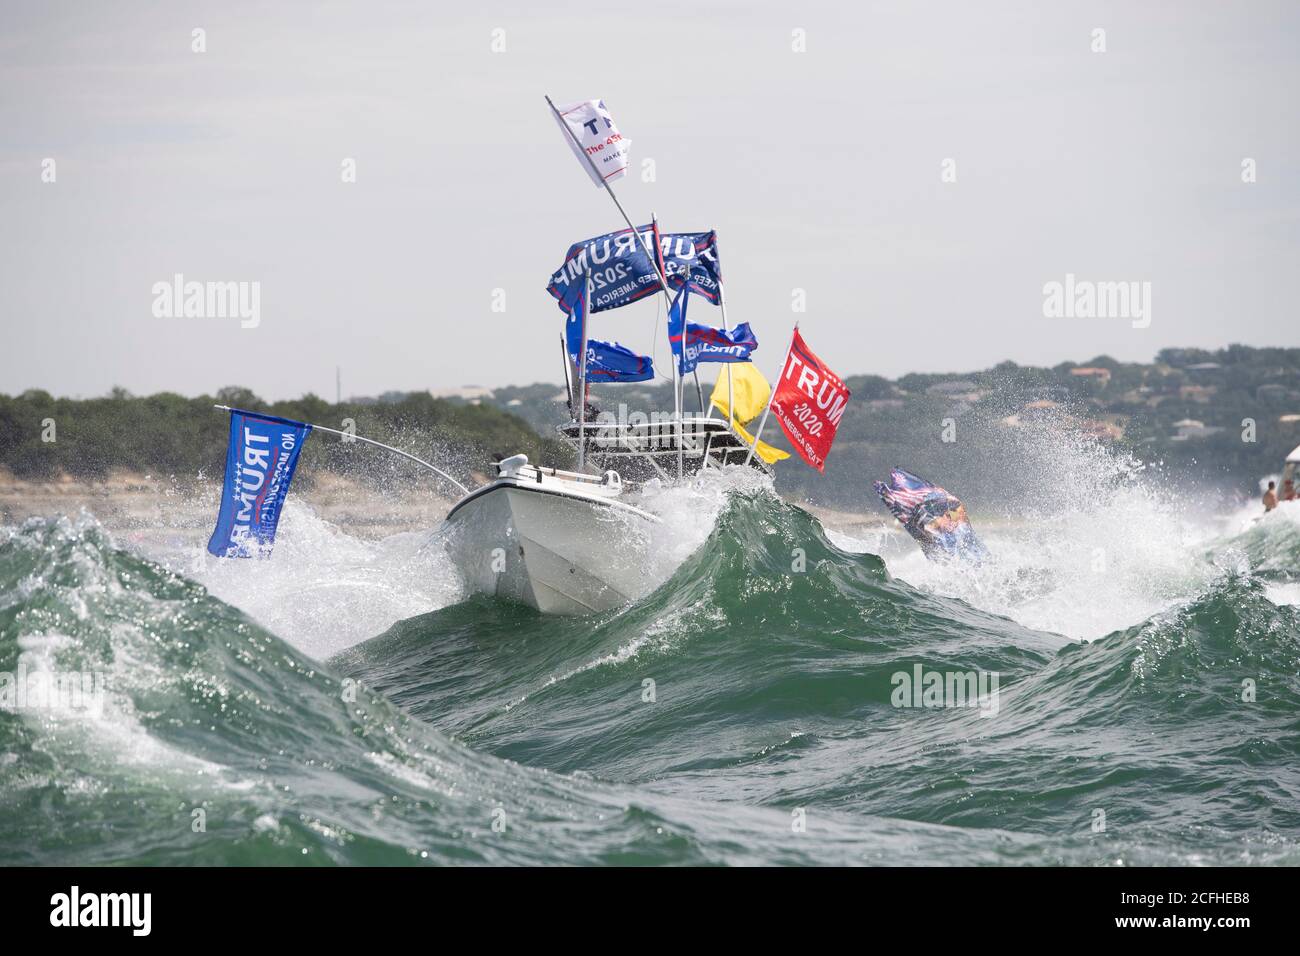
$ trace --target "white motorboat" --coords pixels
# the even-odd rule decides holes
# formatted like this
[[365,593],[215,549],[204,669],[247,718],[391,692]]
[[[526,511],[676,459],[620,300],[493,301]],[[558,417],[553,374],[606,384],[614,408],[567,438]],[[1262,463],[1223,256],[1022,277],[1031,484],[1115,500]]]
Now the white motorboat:
[[451,510],[443,527],[448,548],[471,590],[523,603],[547,614],[586,614],[615,608],[637,598],[646,586],[645,563],[653,527],[660,518],[619,498],[625,489],[617,472],[608,471],[599,477],[529,464],[526,454],[500,460],[496,479],[464,496]]
[[585,614],[608,610],[638,599],[653,585],[651,535],[660,518],[631,502],[641,481],[693,476],[705,469],[744,464],[770,474],[770,466],[761,457],[748,455],[749,447],[723,419],[691,415],[675,421],[666,419],[629,424],[572,421],[557,430],[588,467],[604,469],[599,475],[532,465],[522,453],[499,461],[497,478],[465,495],[449,512],[443,528],[449,552],[471,591],[517,601],[549,614]]
[[[449,553],[471,590],[526,604],[544,613],[581,615],[612,609],[639,598],[654,585],[651,532],[662,519],[631,502],[642,481],[689,478],[706,469],[744,464],[770,474],[770,464],[755,454],[728,421],[704,415],[640,417],[622,422],[600,413],[586,399],[581,405],[584,418],[557,427],[560,436],[576,453],[579,472],[531,465],[526,455],[518,454],[497,462],[497,477],[467,494],[450,510],[442,529]],[[569,378],[570,411],[576,410],[575,391]]]

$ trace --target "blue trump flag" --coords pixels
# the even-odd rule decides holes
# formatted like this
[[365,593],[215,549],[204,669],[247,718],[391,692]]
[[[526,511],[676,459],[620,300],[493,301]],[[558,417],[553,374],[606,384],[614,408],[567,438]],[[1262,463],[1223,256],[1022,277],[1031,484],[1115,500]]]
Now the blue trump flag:
[[750,361],[750,355],[759,345],[748,323],[742,323],[731,331],[687,321],[687,306],[690,296],[690,286],[680,290],[670,307],[668,319],[668,335],[673,354],[677,359],[680,374],[684,375],[695,370],[700,362],[716,362],[721,363]]
[[656,253],[670,289],[679,289],[685,285],[715,305],[719,301],[721,273],[715,232],[660,234],[652,223],[636,230],[624,229],[573,244],[568,251],[563,265],[553,275],[546,289],[564,312],[570,313],[585,284],[586,273],[590,270],[592,285],[591,313],[622,307],[659,292],[659,282],[654,262],[645,254],[647,248]]
[[651,358],[637,353],[617,343],[589,340],[586,376],[588,382],[631,383],[652,380],[655,374]]
[[[587,382],[625,383],[646,381],[654,378],[653,364],[649,356],[640,355],[617,343],[609,343],[588,338],[586,374]],[[569,355],[575,366],[579,365],[582,342],[582,326],[586,318],[586,296],[580,292],[574,299],[574,307],[566,324],[566,342]]]
[[208,552],[219,557],[269,557],[282,507],[286,498],[302,447],[312,426],[301,422],[236,409],[232,409],[222,497],[216,526],[208,544]]

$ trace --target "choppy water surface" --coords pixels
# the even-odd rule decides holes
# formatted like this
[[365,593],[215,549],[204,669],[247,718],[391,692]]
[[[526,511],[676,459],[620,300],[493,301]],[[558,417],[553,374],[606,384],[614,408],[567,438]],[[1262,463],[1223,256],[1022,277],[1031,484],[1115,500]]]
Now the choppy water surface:
[[[669,518],[648,594],[632,606],[591,619],[559,619],[464,594],[454,568],[424,533],[365,543],[292,506],[271,562],[220,562],[187,545],[155,551],[117,544],[90,514],[0,529],[0,670],[11,678],[0,704],[0,863],[1078,863],[1300,863],[1300,505],[1262,518],[1188,516],[1142,485],[1083,462],[1076,480],[1102,474],[1107,494],[1085,495],[1055,522],[991,522],[979,530],[997,560],[977,570],[932,565],[897,541],[830,530],[747,475],[716,476],[692,486],[649,490],[647,504]],[[985,694],[966,706],[900,706],[898,673],[980,676]],[[49,674],[89,676],[88,696],[30,693]]]

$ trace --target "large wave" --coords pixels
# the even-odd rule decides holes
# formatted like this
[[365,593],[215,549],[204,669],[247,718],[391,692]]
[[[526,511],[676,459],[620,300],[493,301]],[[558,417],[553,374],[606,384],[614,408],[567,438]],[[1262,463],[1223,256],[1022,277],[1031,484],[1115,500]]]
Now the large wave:
[[[1111,863],[1296,862],[1300,621],[1290,594],[1300,534],[1286,509],[1250,525],[1116,547],[1119,528],[1137,529],[1160,501],[1124,485],[1044,539],[1034,527],[980,527],[1003,566],[971,584],[903,557],[869,554],[745,474],[648,489],[643,503],[665,515],[663,580],[632,606],[587,619],[549,618],[479,597],[465,600],[454,570],[422,534],[362,543],[299,507],[287,515],[273,561],[210,563],[188,544],[149,559],[118,547],[93,518],[36,520],[0,531],[0,674],[92,675],[105,692],[98,713],[61,699],[0,703],[0,861],[191,863],[643,862],[648,863]],[[996,674],[996,708],[897,706],[898,674]],[[1107,573],[1084,578],[1093,540],[1106,549]],[[1072,602],[1116,605],[1101,617]],[[1060,541],[1080,533],[1083,558]]]

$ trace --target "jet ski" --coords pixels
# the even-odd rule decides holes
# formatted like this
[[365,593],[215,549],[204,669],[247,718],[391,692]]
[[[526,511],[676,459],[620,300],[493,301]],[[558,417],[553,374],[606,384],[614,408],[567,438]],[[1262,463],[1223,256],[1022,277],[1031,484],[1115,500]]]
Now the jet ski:
[[889,484],[879,481],[873,482],[873,487],[885,505],[917,542],[928,559],[943,561],[958,559],[979,563],[988,557],[988,551],[975,534],[962,501],[946,490],[902,469],[896,468],[891,471]]

